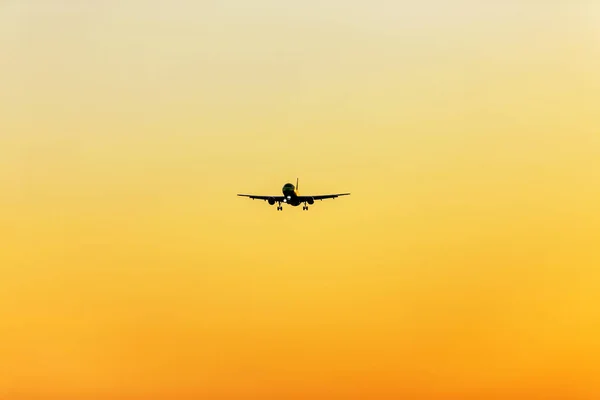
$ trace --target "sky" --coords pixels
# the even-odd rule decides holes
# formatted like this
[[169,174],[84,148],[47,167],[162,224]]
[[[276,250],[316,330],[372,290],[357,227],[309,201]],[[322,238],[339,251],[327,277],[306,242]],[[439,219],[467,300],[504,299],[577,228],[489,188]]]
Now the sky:
[[[600,271],[600,127],[596,106],[600,100],[600,7],[594,1],[341,1],[148,1],[2,0],[0,4],[0,392],[1,400],[239,399],[590,400],[600,398]],[[264,202],[238,198],[236,193],[280,194],[282,185],[299,177],[301,194],[351,192],[352,196],[317,203],[307,212],[287,206],[281,213]]]

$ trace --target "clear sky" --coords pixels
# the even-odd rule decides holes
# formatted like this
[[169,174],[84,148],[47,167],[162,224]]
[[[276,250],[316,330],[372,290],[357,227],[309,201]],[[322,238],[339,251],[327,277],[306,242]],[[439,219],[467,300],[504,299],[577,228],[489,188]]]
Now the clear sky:
[[[369,399],[458,400],[551,399],[590,400],[600,398],[600,210],[600,7],[592,1],[389,1],[313,0],[149,1],[3,0],[0,6],[0,397],[4,400],[47,399]],[[283,184],[299,177],[302,194],[350,191],[353,196],[317,203],[307,212],[287,206],[282,213],[264,203],[235,197],[236,193],[279,194]]]

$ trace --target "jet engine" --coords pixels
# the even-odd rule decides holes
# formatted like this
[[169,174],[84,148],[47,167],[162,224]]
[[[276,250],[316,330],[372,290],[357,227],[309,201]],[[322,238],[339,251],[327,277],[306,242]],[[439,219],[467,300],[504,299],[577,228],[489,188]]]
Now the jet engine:
[[274,205],[275,203],[275,199],[273,197],[269,197],[268,199],[268,203],[271,205]]
[[313,197],[309,197],[307,200],[307,203],[311,205],[314,204],[314,199]]

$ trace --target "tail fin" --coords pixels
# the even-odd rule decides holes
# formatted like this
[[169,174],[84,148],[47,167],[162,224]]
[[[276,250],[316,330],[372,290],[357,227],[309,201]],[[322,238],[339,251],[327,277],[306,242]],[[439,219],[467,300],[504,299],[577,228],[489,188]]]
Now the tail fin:
[[299,180],[297,177],[296,190],[297,192],[299,189],[298,190],[299,186]]

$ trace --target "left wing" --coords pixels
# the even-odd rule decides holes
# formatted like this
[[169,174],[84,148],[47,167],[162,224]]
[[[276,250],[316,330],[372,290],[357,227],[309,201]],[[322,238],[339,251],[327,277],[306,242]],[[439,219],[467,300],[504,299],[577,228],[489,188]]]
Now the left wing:
[[311,198],[315,200],[333,199],[337,198],[337,197],[350,195],[350,193],[343,193],[339,194],[329,194],[325,195],[305,196],[300,196],[298,197],[301,202]]
[[242,194],[238,194],[238,196],[251,198],[252,200],[257,199],[266,201],[270,199],[274,199],[277,202],[282,202],[284,201],[284,197],[282,196],[266,196],[254,195]]

